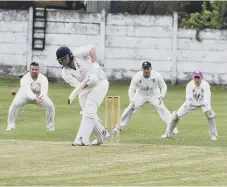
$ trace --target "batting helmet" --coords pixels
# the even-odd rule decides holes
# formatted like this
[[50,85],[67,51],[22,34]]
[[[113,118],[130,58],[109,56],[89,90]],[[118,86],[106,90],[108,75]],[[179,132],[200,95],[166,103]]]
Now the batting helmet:
[[72,52],[68,47],[64,46],[63,47],[59,47],[56,52],[56,56],[59,63],[61,64],[61,62],[68,54],[71,60],[72,58],[73,60],[73,53]]

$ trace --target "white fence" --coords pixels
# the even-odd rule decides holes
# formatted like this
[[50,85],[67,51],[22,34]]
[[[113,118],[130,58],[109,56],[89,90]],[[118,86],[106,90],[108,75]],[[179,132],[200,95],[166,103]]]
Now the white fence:
[[33,10],[31,7],[29,11],[15,10],[0,10],[0,75],[22,75],[27,71],[27,67],[32,61],[36,61],[40,63],[42,72],[51,78],[60,78],[61,67],[56,60],[55,52],[58,47],[62,45],[68,45],[72,50],[82,45],[94,44],[97,48],[99,63],[103,66],[110,80],[121,80],[131,78],[134,73],[139,70],[142,62],[146,60],[151,61],[153,68],[160,72],[167,81],[176,82],[184,82],[190,78],[190,72],[198,69],[204,72],[206,78],[210,83],[223,84],[227,84],[227,75],[226,71],[227,63],[227,31],[208,30],[201,33],[202,42],[198,42],[195,38],[196,32],[195,30],[178,29],[177,20],[177,14],[170,16],[121,15],[105,14],[104,10],[101,14],[95,13],[78,13],[74,11],[58,10],[48,10],[47,18],[46,41],[45,50],[41,51],[32,50],[31,46],[32,40],[32,20]]

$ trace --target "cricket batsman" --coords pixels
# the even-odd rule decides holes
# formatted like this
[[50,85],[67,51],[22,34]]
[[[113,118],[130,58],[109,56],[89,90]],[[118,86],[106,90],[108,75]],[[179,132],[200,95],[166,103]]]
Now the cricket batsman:
[[[163,100],[166,94],[167,90],[167,86],[161,75],[159,73],[152,69],[151,63],[147,61],[146,61],[142,63],[142,70],[135,74],[136,75],[132,78],[130,86],[128,92],[130,103],[127,108],[123,111],[123,113],[121,117],[120,124],[119,128],[115,128],[114,131],[118,130],[122,131],[126,126],[133,113],[137,111],[141,106],[147,103],[149,103],[155,108],[162,120],[166,125],[170,122],[171,118],[171,114],[167,108],[165,107],[164,102]],[[173,131],[178,134],[178,132],[177,128]]]
[[47,124],[46,127],[48,131],[53,131],[55,130],[54,125],[55,112],[55,108],[53,103],[48,96],[48,79],[42,74],[40,72],[39,64],[33,61],[30,65],[30,72],[29,72],[21,78],[19,91],[17,92],[15,97],[10,107],[9,106],[8,117],[8,122],[7,131],[11,131],[15,129],[15,123],[19,109],[23,107],[26,104],[35,104],[39,105],[43,108],[45,109],[46,115]]
[[170,124],[167,128],[166,132],[163,136],[163,138],[173,137],[172,129],[174,129],[178,123],[178,121],[182,119],[186,114],[197,109],[201,109],[204,113],[207,118],[209,125],[209,133],[210,137],[213,141],[217,140],[218,135],[216,127],[215,113],[213,109],[211,107],[211,94],[210,87],[209,83],[205,80],[203,79],[203,75],[201,71],[196,71],[192,73],[193,80],[192,80],[187,84],[186,89],[186,100],[183,104],[177,111],[177,112],[174,111],[172,115],[172,119]]
[[88,78],[88,82],[84,88],[80,91],[78,96],[80,105],[82,110],[82,118],[77,136],[72,144],[74,146],[84,146],[89,145],[90,137],[93,132],[96,138],[92,143],[94,145],[98,145],[102,144],[105,140],[109,139],[110,135],[102,125],[97,113],[99,108],[105,97],[108,91],[109,83],[104,72],[100,66],[97,62],[97,58],[96,53],[94,46],[90,45],[79,48],[73,52],[67,47],[61,47],[57,49],[56,54],[58,62],[63,66],[62,71],[62,77],[67,83],[73,87],[79,86],[81,82]]

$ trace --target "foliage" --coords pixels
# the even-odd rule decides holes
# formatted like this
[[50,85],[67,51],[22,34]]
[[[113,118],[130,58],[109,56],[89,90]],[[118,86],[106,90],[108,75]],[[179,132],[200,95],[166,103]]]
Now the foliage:
[[199,36],[200,31],[204,29],[224,29],[226,28],[227,18],[226,20],[227,10],[227,2],[225,1],[211,1],[210,3],[210,7],[208,7],[206,2],[205,1],[202,5],[202,10],[201,12],[191,13],[189,17],[187,18],[183,18],[181,21],[180,26],[186,28],[193,28],[197,29],[196,37],[198,41],[202,41],[201,40]]
[[111,1],[110,12],[113,13],[135,14],[147,14],[162,15],[166,15],[171,14],[171,16],[174,11],[180,12],[184,12],[189,13],[202,10],[201,9],[201,7],[202,1],[194,1],[196,2],[190,1],[192,2],[184,1]]

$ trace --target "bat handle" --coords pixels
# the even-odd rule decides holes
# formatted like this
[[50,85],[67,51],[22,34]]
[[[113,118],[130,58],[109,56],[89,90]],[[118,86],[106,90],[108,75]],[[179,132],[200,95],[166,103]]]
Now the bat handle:
[[70,105],[70,99],[68,99],[68,105]]

